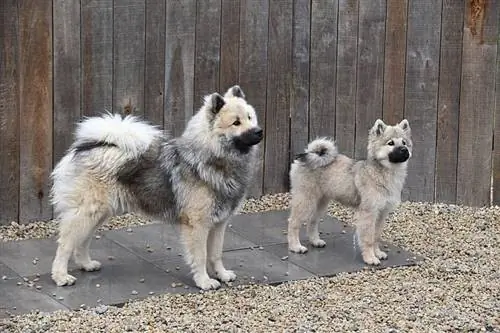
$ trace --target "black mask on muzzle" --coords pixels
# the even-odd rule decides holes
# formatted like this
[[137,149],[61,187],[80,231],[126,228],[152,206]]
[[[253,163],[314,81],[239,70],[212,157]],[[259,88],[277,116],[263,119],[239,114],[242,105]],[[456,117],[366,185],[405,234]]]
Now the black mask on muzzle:
[[233,142],[236,149],[243,153],[248,153],[251,147],[261,142],[263,138],[263,131],[260,127],[256,127],[249,130],[236,137],[233,138]]
[[388,156],[390,162],[393,163],[401,163],[405,162],[409,159],[410,155],[409,151],[408,151],[407,147],[403,146],[402,146],[395,148]]

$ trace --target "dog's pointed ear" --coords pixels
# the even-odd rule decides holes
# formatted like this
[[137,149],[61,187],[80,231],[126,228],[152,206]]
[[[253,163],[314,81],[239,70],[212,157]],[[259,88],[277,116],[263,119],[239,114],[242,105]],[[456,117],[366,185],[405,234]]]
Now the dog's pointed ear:
[[374,124],[371,130],[372,132],[373,133],[378,136],[384,133],[387,127],[387,126],[381,119],[377,119]]
[[225,95],[226,98],[231,97],[239,97],[243,99],[245,99],[245,95],[243,91],[239,85],[234,85],[233,87],[229,88]]
[[225,101],[223,97],[218,93],[213,93],[205,98],[205,103],[208,107],[212,114],[217,114],[225,104]]
[[409,123],[407,119],[403,119],[398,125],[402,130],[408,133],[411,133],[411,129]]

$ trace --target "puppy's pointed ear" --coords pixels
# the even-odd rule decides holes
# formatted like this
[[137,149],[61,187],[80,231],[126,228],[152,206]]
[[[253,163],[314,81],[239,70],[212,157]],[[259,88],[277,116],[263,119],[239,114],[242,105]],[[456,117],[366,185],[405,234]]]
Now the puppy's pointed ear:
[[412,132],[411,131],[411,129],[409,123],[407,119],[403,119],[398,125],[402,130],[408,133]]
[[372,133],[378,136],[379,136],[384,133],[387,127],[387,126],[381,119],[377,119],[374,124],[371,130]]
[[213,93],[205,98],[205,103],[208,107],[212,114],[217,114],[225,104],[225,101],[223,97],[218,93]]
[[229,88],[227,92],[225,93],[225,97],[239,97],[243,99],[245,99],[245,95],[243,91],[239,85],[234,85],[233,87]]

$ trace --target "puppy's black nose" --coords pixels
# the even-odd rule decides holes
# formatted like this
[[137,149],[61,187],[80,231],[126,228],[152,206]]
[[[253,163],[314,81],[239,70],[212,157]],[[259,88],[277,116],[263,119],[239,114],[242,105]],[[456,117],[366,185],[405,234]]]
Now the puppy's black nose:
[[256,128],[254,133],[255,133],[256,136],[260,138],[264,137],[263,136],[263,130],[260,128]]
[[408,150],[406,146],[405,146],[401,146],[399,149],[403,152],[409,151]]

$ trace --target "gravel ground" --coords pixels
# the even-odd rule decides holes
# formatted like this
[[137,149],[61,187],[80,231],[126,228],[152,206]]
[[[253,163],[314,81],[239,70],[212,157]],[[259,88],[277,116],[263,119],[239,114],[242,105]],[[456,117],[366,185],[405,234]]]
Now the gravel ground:
[[[394,332],[500,332],[500,218],[499,206],[487,208],[473,208],[450,205],[419,203],[403,203],[388,221],[383,237],[393,243],[427,258],[421,266],[342,274],[335,277],[292,282],[276,286],[248,286],[197,294],[156,296],[127,304],[123,308],[107,307],[69,312],[57,312],[49,314],[33,313],[0,321],[0,332],[145,332]],[[15,224],[0,228],[0,238],[4,240],[49,237],[55,235],[55,222],[38,222],[25,227]],[[252,212],[287,208],[289,196],[285,194],[264,196],[261,200],[248,200],[242,212]],[[113,219],[105,228],[112,228],[149,223],[132,215]],[[347,222],[352,216],[352,210],[332,204],[328,213]]]

